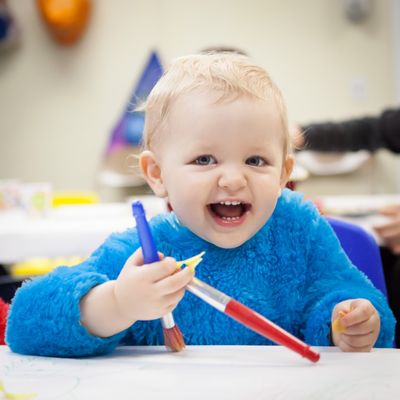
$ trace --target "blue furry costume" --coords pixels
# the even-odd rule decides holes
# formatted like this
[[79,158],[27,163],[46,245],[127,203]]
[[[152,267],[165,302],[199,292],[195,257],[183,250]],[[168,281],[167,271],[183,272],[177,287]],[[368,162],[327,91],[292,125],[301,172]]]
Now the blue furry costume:
[[[159,250],[179,260],[190,257],[202,251],[207,251],[196,271],[197,277],[252,308],[311,345],[330,345],[330,323],[332,308],[340,301],[353,298],[368,298],[374,305],[381,316],[381,331],[375,347],[390,347],[393,341],[395,320],[383,294],[374,288],[370,282],[348,259],[329,225],[310,202],[304,202],[299,194],[284,190],[270,219],[255,236],[239,247],[232,249],[221,249],[201,239],[181,225],[173,213],[160,215],[152,219],[151,226]],[[60,267],[50,274],[25,283],[18,291],[13,301],[8,319],[7,342],[14,352],[28,354],[72,357],[102,354],[110,352],[119,344],[140,345],[163,345],[163,336],[160,320],[139,321],[125,331],[105,339],[93,336],[80,324],[79,300],[94,286],[116,278],[128,258],[139,246],[136,228],[120,233],[114,234],[83,263],[75,267]],[[187,293],[174,311],[174,317],[181,330],[187,345],[267,345],[271,342],[217,311],[190,293]]]

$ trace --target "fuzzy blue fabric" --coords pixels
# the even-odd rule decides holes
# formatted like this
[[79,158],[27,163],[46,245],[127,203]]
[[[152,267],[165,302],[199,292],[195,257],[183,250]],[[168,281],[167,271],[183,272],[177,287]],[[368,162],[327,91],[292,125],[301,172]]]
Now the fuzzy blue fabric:
[[[366,276],[353,266],[345,254],[330,226],[310,202],[304,202],[301,195],[284,190],[270,219],[255,236],[239,247],[232,249],[221,249],[201,239],[181,225],[173,213],[160,215],[152,219],[151,226],[160,251],[179,260],[187,258],[202,251],[206,253],[196,271],[197,277],[257,311],[301,339],[312,345],[330,345],[330,321],[333,308],[338,302],[353,298],[367,298],[374,304],[381,317],[381,329],[376,347],[390,347],[393,342],[395,320],[384,295],[373,286]],[[18,353],[70,357],[95,355],[110,352],[119,344],[142,345],[163,345],[163,334],[159,320],[137,322],[127,330],[106,339],[93,336],[80,324],[79,301],[91,288],[108,280],[116,279],[127,259],[139,246],[136,229],[130,229],[125,232],[114,234],[83,263],[75,267],[60,267],[50,274],[25,283],[17,292],[10,309],[6,339],[12,350]],[[175,319],[183,334],[187,345],[270,345],[270,341],[241,325],[208,305],[190,293],[186,293],[174,312]]]

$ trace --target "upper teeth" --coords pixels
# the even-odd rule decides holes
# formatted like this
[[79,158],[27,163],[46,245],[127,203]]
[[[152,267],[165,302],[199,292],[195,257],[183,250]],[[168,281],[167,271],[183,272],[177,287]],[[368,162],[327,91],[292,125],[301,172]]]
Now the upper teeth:
[[239,205],[242,203],[238,201],[221,201],[220,204],[223,205],[235,205],[233,206],[237,205]]

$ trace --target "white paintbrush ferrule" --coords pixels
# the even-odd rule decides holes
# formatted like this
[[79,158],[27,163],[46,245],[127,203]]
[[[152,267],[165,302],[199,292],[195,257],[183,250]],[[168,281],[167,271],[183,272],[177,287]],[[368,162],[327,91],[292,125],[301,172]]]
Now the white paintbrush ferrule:
[[175,327],[175,323],[174,320],[172,313],[168,313],[170,314],[167,314],[161,318],[162,326],[165,329],[171,329]]
[[232,298],[200,280],[196,278],[192,278],[194,279],[187,285],[187,289],[192,293],[213,307],[222,312],[224,312],[227,305]]

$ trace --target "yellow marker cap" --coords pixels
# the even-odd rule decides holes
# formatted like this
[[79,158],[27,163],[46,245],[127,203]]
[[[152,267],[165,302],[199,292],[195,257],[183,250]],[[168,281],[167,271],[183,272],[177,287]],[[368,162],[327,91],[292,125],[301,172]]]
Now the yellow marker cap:
[[181,269],[183,265],[185,265],[190,268],[194,269],[202,260],[202,256],[206,253],[204,251],[192,257],[185,260],[179,261],[176,263],[177,267],[177,269]]

